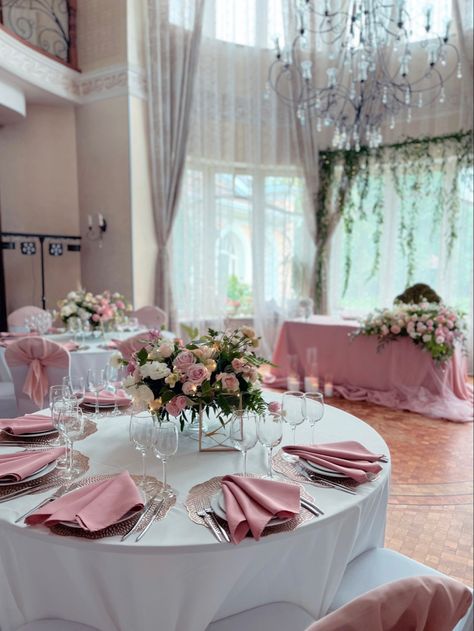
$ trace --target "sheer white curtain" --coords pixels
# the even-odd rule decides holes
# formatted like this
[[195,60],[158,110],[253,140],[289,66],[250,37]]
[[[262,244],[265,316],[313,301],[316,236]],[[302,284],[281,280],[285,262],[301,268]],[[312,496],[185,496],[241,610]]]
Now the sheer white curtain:
[[197,72],[189,141],[186,179],[173,235],[174,286],[180,319],[203,330],[207,325],[223,326],[231,319],[232,323],[252,321],[262,339],[262,352],[270,356],[279,321],[309,290],[313,247],[304,219],[304,187],[302,173],[294,166],[297,162],[291,126],[291,112],[273,97],[264,98],[268,68],[272,58],[271,37],[276,30],[282,31],[282,9],[280,0],[207,0],[205,9],[203,35]]

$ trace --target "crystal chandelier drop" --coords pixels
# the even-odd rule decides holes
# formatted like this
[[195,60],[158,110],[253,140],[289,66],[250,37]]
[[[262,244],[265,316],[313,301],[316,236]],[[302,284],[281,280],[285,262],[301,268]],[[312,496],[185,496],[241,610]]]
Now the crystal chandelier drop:
[[[406,0],[300,0],[296,2],[297,32],[290,46],[281,49],[278,36],[275,40],[275,58],[268,71],[267,96],[272,89],[284,103],[295,108],[299,122],[303,125],[309,116],[315,116],[317,131],[325,127],[334,129],[332,144],[337,149],[360,149],[361,144],[374,149],[383,143],[383,128],[385,124],[392,130],[402,115],[408,123],[412,120],[412,108],[421,108],[446,100],[446,82],[452,75],[462,78],[459,52],[451,40],[451,20],[446,20],[440,33],[434,32],[432,7],[426,6],[421,17],[423,24],[415,24],[409,13]],[[312,39],[317,49],[311,53],[309,43]],[[414,38],[414,27],[418,27],[418,35]],[[313,64],[312,57],[315,51],[317,62]],[[323,47],[326,51],[325,57],[321,54]]]

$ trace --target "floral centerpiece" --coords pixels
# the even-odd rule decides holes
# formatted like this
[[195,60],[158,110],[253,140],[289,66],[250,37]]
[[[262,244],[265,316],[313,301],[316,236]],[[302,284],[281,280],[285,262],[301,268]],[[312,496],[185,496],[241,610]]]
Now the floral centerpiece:
[[[219,332],[209,329],[208,334],[185,345],[179,340],[162,339],[158,332],[144,342],[144,347],[133,354],[128,364],[128,375],[123,385],[134,400],[146,404],[159,420],[168,420],[172,417],[178,418],[182,430],[186,421],[196,422],[201,412],[208,413],[212,410],[221,423],[225,425],[225,416],[239,408],[260,413],[268,409],[259,386],[261,378],[257,367],[269,362],[255,354],[259,342],[252,328],[244,326],[229,332]],[[270,404],[270,412],[277,412],[276,404]]]
[[105,324],[110,325],[120,321],[132,307],[122,294],[115,292],[105,291],[100,294],[93,294],[83,289],[69,292],[66,298],[58,302],[59,311],[59,315],[62,321],[67,325],[68,321],[72,319],[78,319],[83,323],[88,322],[92,328],[103,328]]
[[418,304],[398,304],[392,309],[380,309],[370,314],[361,322],[361,326],[355,335],[374,335],[378,337],[380,345],[384,344],[402,337],[408,337],[415,343],[431,354],[432,358],[439,363],[445,362],[453,355],[456,342],[464,343],[466,326],[462,313],[441,303],[434,303],[422,302]]

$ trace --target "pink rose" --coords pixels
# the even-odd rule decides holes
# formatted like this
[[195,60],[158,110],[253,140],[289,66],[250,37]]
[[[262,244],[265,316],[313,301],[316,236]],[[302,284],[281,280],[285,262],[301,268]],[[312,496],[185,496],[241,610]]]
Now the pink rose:
[[395,334],[396,335],[400,333],[401,332],[401,328],[397,325],[392,325],[390,329],[391,333]]
[[281,408],[281,407],[279,403],[275,401],[273,401],[268,404],[268,409],[270,413],[279,413]]
[[123,309],[121,310],[125,309],[125,303],[124,305],[123,301],[120,300],[116,302],[116,305],[118,309]]
[[445,340],[444,336],[440,335],[439,335],[437,336],[436,337],[436,343],[438,344],[442,344],[446,341]]
[[388,327],[384,324],[381,328],[381,333],[383,336],[388,335],[389,331]]
[[175,397],[169,401],[167,405],[165,406],[168,413],[175,417],[179,415],[186,407],[188,402],[186,396],[180,395]]
[[220,381],[223,389],[232,392],[239,390],[239,382],[235,374],[231,373],[220,373],[217,377],[217,381]]
[[173,346],[167,343],[163,343],[159,346],[158,350],[159,354],[162,358],[167,358],[171,356],[173,352]]
[[244,361],[238,358],[234,358],[231,363],[233,370],[237,373],[241,373],[244,366]]
[[130,361],[127,366],[127,374],[132,376],[137,368],[136,362]]
[[191,351],[185,350],[178,354],[172,364],[181,371],[186,372],[189,367],[193,365],[197,361],[194,355]]
[[209,378],[209,371],[204,365],[200,364],[193,364],[188,368],[186,373],[188,380],[196,385],[202,384],[205,380]]
[[258,373],[257,369],[253,366],[251,366],[248,371],[247,369],[243,374],[244,379],[248,382],[254,383],[256,382],[258,377]]
[[95,322],[99,322],[100,320],[100,316],[97,314],[93,314],[92,316],[92,320]]
[[196,392],[196,384],[190,382],[187,382],[183,383],[182,388],[183,394],[190,396],[194,395]]

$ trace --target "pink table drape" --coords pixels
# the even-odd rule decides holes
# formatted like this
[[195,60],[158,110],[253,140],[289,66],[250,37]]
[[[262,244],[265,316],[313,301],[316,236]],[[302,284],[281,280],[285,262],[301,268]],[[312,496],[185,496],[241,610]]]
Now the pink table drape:
[[457,349],[454,355],[444,366],[436,365],[429,354],[406,338],[388,343],[381,349],[377,349],[377,338],[370,336],[361,336],[354,339],[350,335],[359,328],[356,322],[340,320],[329,316],[314,316],[306,321],[287,321],[283,323],[272,359],[276,366],[271,372],[275,386],[286,387],[286,381],[289,371],[289,355],[296,355],[300,379],[310,372],[307,363],[307,348],[317,347],[319,379],[330,378],[334,385],[334,391],[349,400],[365,400],[388,407],[416,412],[426,415],[460,422],[473,420],[473,387],[467,383],[467,365],[461,349]]

